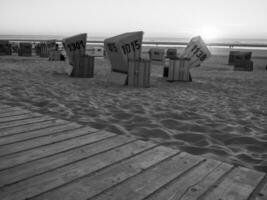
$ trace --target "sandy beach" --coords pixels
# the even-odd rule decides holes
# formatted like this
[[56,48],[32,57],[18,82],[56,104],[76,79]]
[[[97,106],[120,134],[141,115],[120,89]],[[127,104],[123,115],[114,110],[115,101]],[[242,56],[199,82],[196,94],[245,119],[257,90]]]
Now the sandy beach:
[[158,63],[152,63],[151,88],[132,88],[107,81],[110,70],[109,60],[102,58],[95,58],[95,78],[72,78],[67,76],[63,70],[67,62],[49,61],[45,58],[34,57],[0,56],[0,103],[22,107],[34,111],[91,126],[98,129],[102,129],[120,134],[133,135],[144,140],[150,140],[191,153],[232,163],[267,172],[267,72],[265,68],[267,60],[262,59],[255,61],[254,72],[241,72],[233,71],[233,67],[226,64],[228,56],[214,56],[200,67],[192,70],[193,82],[167,82],[162,76],[163,67]]

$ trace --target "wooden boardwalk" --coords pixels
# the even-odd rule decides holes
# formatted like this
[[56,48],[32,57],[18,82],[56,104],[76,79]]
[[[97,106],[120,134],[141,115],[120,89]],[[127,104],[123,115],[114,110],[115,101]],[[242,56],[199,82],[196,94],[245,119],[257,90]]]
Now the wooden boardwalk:
[[266,174],[242,167],[204,158],[148,142],[140,141],[133,137],[129,137],[99,130],[89,127],[32,112],[21,108],[4,105],[0,105],[0,200],[9,200],[35,199],[58,200],[70,199],[77,200],[161,200],[230,200],[267,200],[267,178]]

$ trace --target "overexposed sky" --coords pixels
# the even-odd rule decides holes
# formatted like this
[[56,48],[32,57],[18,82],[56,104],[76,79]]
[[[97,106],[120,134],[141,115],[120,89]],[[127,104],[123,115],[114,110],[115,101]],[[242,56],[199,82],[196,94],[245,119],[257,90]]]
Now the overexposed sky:
[[0,0],[0,34],[29,34],[33,35],[37,34],[60,35],[69,35],[83,32],[87,32],[89,36],[110,36],[130,31],[143,30],[146,36],[177,37],[190,37],[199,34],[208,39],[219,38],[267,38],[267,0]]

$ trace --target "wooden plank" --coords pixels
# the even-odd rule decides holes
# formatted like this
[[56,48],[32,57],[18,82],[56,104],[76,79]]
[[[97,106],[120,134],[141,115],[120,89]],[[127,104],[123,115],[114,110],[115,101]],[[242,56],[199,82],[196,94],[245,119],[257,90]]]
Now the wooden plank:
[[0,123],[0,129],[6,128],[19,126],[21,125],[32,124],[36,122],[40,122],[44,121],[53,120],[54,118],[47,116],[40,116],[42,117],[30,118],[31,119],[26,119],[15,121],[8,122],[2,123]]
[[114,136],[97,142],[92,144],[90,144],[77,148],[61,153],[38,160],[14,167],[0,172],[0,187],[14,183],[33,176],[42,173],[70,164],[79,160],[87,158],[94,155],[108,150],[127,143],[137,140],[133,137],[119,136]]
[[15,110],[17,109],[15,109],[11,107],[12,108],[0,108],[0,113],[6,113],[11,112]]
[[37,130],[49,127],[60,124],[67,123],[69,123],[68,122],[64,120],[55,119],[53,120],[39,122],[35,122],[31,124],[21,125],[13,127],[11,127],[0,129],[0,137],[4,137],[8,136],[25,132]]
[[10,106],[2,104],[0,104],[0,110],[5,108],[9,108]]
[[50,127],[32,131],[22,133],[8,136],[4,137],[0,137],[0,156],[2,155],[1,150],[1,145],[5,145],[23,141],[27,140],[44,136],[54,134],[60,132],[74,129],[82,127],[81,126],[80,124],[74,123],[56,124],[55,122],[55,126]]
[[[128,179],[157,164],[162,161],[171,157],[178,153],[180,151],[160,146],[159,146],[129,159],[100,171],[98,173],[83,178],[69,184],[48,192],[44,194],[37,197],[36,199],[76,199],[74,200],[88,199],[102,192],[107,189],[120,183]],[[124,199],[128,199],[125,195]]]
[[203,161],[205,159],[198,156],[194,156],[183,152],[176,156],[171,159],[157,165],[151,169],[144,172],[133,178],[126,181],[122,184],[120,184],[92,199],[99,200],[105,199],[114,200],[123,200],[126,196],[128,200],[141,200],[143,199],[177,177],[188,171]]
[[264,173],[252,170],[242,167],[236,167],[231,173],[227,174],[227,175],[223,181],[213,190],[203,197],[203,199],[208,200],[220,199],[225,200],[232,199],[237,200],[241,200],[248,199],[248,198],[262,179],[263,179],[264,175]]
[[31,118],[43,116],[41,114],[35,113],[29,113],[27,114],[20,115],[16,116],[12,116],[3,118],[0,118],[0,123],[12,121],[14,121],[18,120]]
[[107,132],[102,131],[95,133],[75,138],[64,141],[54,144],[52,144],[29,150],[8,155],[0,158],[0,170],[3,170],[12,167],[35,160],[39,159],[56,154],[62,152],[87,144],[89,144],[103,139],[114,136],[114,134]]
[[56,134],[51,134],[25,141],[19,142],[14,143],[1,146],[0,147],[0,156],[6,155],[18,152],[23,151],[37,147],[50,144],[50,143],[54,143],[70,139],[76,137],[92,133],[98,131],[95,129],[93,129],[89,127],[80,127],[73,129],[72,127],[68,127],[72,129],[70,130],[66,130],[55,133]]
[[8,108],[4,108],[0,109],[0,112],[1,114],[15,111],[22,110],[23,110],[23,109],[16,107],[6,107]]
[[0,113],[0,118],[14,116],[26,114],[31,113],[31,111],[25,110],[16,110],[14,111],[2,113]]
[[[60,186],[68,183],[106,167],[127,158],[144,151],[154,146],[154,144],[149,144],[144,142],[138,141],[133,142],[125,145],[111,150],[77,162],[55,170],[33,177],[9,186],[2,189],[0,191],[1,200],[13,200],[30,198]],[[63,197],[59,199],[64,199]]]
[[177,179],[171,183],[160,190],[149,196],[146,200],[159,200],[163,199],[174,200],[180,199],[178,200],[196,200],[207,190],[220,178],[232,168],[232,165],[222,163],[218,161],[212,160],[207,160],[187,174]]
[[[264,185],[262,187],[259,193],[257,194],[256,199],[257,200],[266,200],[267,198],[267,181],[266,181]],[[265,179],[267,180],[267,178]]]

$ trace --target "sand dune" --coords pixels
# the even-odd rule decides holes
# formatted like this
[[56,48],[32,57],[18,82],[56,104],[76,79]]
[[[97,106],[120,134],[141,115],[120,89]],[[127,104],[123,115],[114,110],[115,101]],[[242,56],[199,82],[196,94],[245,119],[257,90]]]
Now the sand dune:
[[50,62],[43,58],[32,57],[28,58],[2,56],[0,60],[0,102],[10,105],[21,106],[31,110],[61,118],[74,121],[100,129],[111,131],[120,134],[132,135],[145,140],[152,140],[188,152],[239,164],[267,172],[267,71],[264,71],[267,60],[263,60],[252,72],[234,72],[231,67],[222,62],[215,63],[222,57],[216,57],[199,68],[192,69],[193,82],[179,82],[169,83],[162,76],[162,66],[154,62],[152,68],[151,88],[131,88],[117,84],[111,84],[107,79],[110,69],[109,61],[97,57],[95,64],[95,75],[94,79],[78,78],[71,78],[64,74],[63,69],[67,64],[63,62]]

